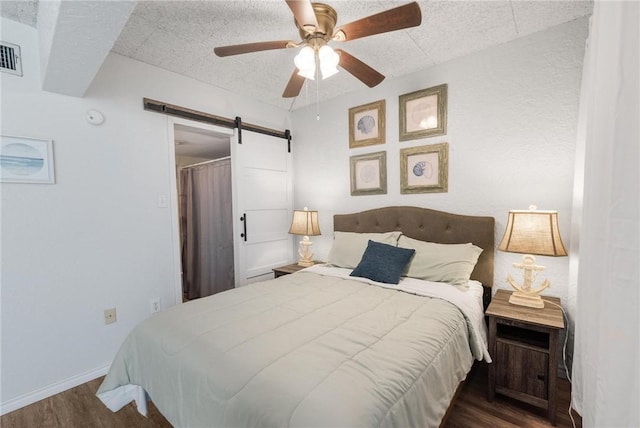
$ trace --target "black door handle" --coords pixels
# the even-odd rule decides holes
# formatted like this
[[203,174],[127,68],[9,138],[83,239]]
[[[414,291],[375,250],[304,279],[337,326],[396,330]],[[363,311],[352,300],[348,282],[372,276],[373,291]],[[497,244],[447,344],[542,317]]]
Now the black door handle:
[[243,233],[241,233],[241,237],[244,238],[245,243],[247,240],[247,229],[246,212],[240,219],[243,223]]

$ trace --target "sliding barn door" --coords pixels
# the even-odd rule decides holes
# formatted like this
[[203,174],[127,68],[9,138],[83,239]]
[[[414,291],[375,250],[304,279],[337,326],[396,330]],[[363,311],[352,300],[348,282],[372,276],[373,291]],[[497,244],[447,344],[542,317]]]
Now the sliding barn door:
[[232,145],[234,214],[236,287],[261,280],[273,278],[271,269],[293,261],[293,251],[292,236],[287,233],[291,224],[293,188],[292,184],[291,155],[288,151],[288,140],[243,130],[240,145],[237,140],[238,131],[236,130],[236,141]]

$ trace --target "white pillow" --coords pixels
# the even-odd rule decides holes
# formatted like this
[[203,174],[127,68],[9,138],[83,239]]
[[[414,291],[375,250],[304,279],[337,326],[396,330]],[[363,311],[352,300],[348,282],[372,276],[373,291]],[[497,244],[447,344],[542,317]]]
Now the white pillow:
[[482,249],[470,243],[462,244],[441,244],[416,240],[403,235],[399,238],[398,246],[402,248],[416,249],[414,256],[405,270],[404,275],[415,278],[431,281],[448,283],[463,288],[467,288],[470,276],[481,253]]
[[397,246],[401,232],[397,231],[382,233],[365,233],[343,232],[336,231],[334,234],[334,240],[328,256],[328,262],[333,265],[338,267],[354,269],[359,264],[366,249],[369,240],[387,244]]

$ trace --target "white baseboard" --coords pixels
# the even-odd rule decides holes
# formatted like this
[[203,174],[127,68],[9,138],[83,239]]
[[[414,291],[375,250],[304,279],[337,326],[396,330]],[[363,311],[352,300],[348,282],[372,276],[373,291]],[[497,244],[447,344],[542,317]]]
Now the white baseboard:
[[85,372],[64,380],[47,386],[34,391],[9,400],[5,402],[0,403],[0,416],[8,413],[72,388],[95,379],[106,374],[110,366],[105,366]]

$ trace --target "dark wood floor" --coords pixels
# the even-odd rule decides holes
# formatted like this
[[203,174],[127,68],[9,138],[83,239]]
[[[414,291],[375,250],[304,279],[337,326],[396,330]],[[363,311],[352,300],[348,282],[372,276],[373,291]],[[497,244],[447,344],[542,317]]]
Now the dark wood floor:
[[[0,417],[0,427],[5,428],[69,428],[108,427],[119,428],[124,427],[147,428],[172,427],[150,402],[148,419],[142,416],[137,412],[134,404],[130,404],[116,413],[112,413],[95,397],[95,393],[101,382],[100,378]],[[457,401],[446,426],[448,428],[489,427],[495,428],[510,427],[551,427],[543,411],[506,398],[497,397],[493,404],[486,401],[487,375],[486,364],[477,364],[472,371]],[[570,386],[567,380],[559,379],[557,418],[557,427],[572,427],[567,411],[570,397]],[[574,413],[577,427],[581,428],[579,417]]]
[[[552,427],[544,410],[498,395],[492,403],[487,402],[488,367],[486,363],[477,363],[472,370],[462,391],[452,410],[451,415],[445,428],[492,427],[498,428],[517,427],[537,428],[542,427]],[[572,424],[568,413],[571,384],[565,379],[558,378],[558,383],[556,417],[556,427],[571,428]],[[574,410],[573,415],[577,428],[582,428],[581,417]]]

